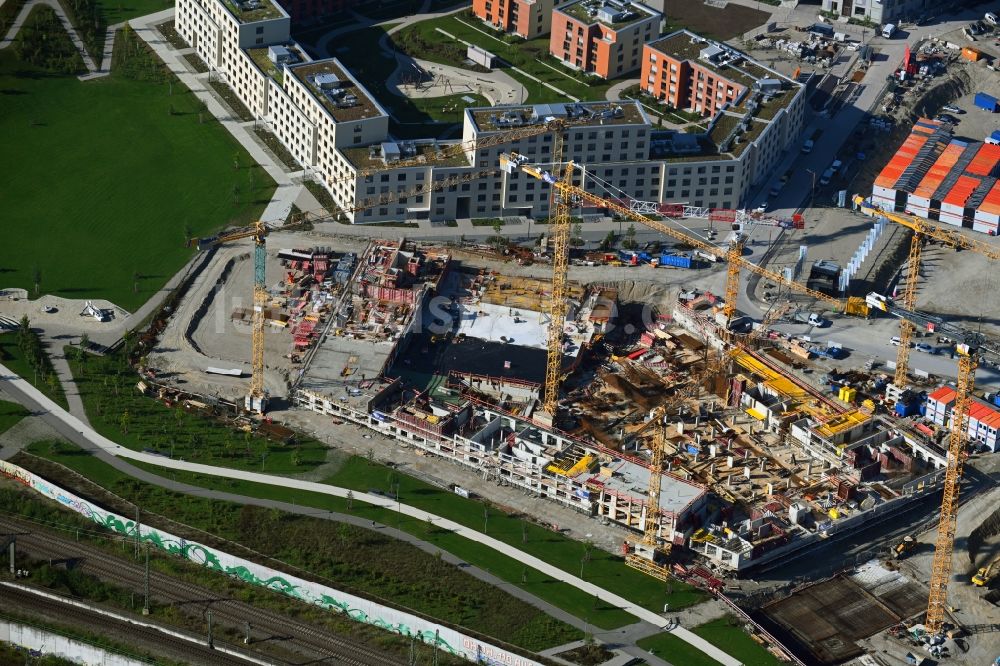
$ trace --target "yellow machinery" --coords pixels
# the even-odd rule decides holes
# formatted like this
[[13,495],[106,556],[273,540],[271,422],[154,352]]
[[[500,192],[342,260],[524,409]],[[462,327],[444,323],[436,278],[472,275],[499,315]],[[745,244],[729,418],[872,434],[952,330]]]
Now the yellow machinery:
[[[569,246],[571,231],[571,195],[563,191],[554,191],[555,207],[550,217],[553,241],[553,256],[552,291],[549,310],[550,319],[549,323],[547,347],[547,358],[543,408],[554,421],[557,415],[559,391],[562,377],[562,350],[566,313],[566,303],[569,257]],[[557,126],[554,133],[553,152],[553,168],[561,167],[563,148],[563,129]],[[571,161],[565,165],[563,178],[566,184],[572,185],[573,165]]]
[[264,387],[264,309],[268,301],[265,273],[266,252],[265,239],[269,230],[263,222],[258,220],[250,227],[229,232],[213,237],[192,240],[188,245],[195,245],[199,250],[229,242],[250,238],[254,240],[254,276],[251,359],[251,377],[249,391],[245,399],[245,409],[263,415],[267,405],[267,397]]
[[894,547],[892,551],[892,557],[895,559],[901,559],[913,551],[916,545],[916,542],[912,536],[907,535],[898,543]]
[[972,576],[971,581],[975,586],[984,587],[989,586],[992,580],[1000,571],[1000,555],[994,559],[986,566],[980,568],[976,574]]
[[638,436],[653,425],[658,426],[651,445],[650,478],[647,494],[647,503],[642,538],[632,546],[632,551],[625,556],[627,565],[661,580],[666,580],[669,575],[667,564],[671,544],[659,545],[659,535],[660,497],[663,461],[666,454],[666,429],[664,421],[670,409],[698,393],[700,385],[704,378],[713,377],[724,370],[735,353],[748,347],[766,331],[770,325],[790,308],[787,304],[772,307],[756,330],[739,340],[700,373],[691,377],[689,383],[655,410],[653,416],[633,435]]
[[788,280],[781,274],[764,268],[742,258],[740,250],[731,245],[728,250],[707,242],[632,210],[628,207],[585,190],[571,183],[556,179],[548,172],[536,166],[529,165],[525,157],[517,153],[500,155],[501,168],[509,172],[519,169],[532,176],[549,183],[564,195],[573,195],[580,200],[589,202],[642,224],[647,227],[711,255],[737,264],[735,270],[731,265],[727,280],[726,292],[728,297],[724,312],[730,317],[734,311],[740,270],[745,269],[779,285],[784,286],[828,304],[832,308],[848,314],[867,315],[869,310],[861,298],[842,300],[793,281]]
[[[964,235],[959,232],[938,227],[929,221],[915,216],[890,212],[864,200],[859,194],[852,200],[861,212],[868,215],[883,217],[894,223],[907,227],[913,231],[909,252],[907,278],[903,286],[903,294],[899,302],[901,307],[912,311],[916,305],[916,291],[919,279],[922,246],[925,241],[932,239],[956,249],[973,251],[993,260],[1000,260],[1000,247]],[[897,358],[893,384],[899,390],[903,390],[907,384],[908,362],[911,341],[914,330],[913,324],[908,319],[900,319],[900,343],[897,350]]]
[[956,386],[956,395],[951,414],[941,511],[933,558],[926,626],[928,633],[939,634],[943,629],[947,604],[947,591],[952,572],[953,553],[961,478],[966,456],[966,435],[968,412],[980,355],[987,354],[994,359],[1000,358],[1000,345],[981,334],[960,328],[939,317],[897,306],[890,300],[874,293],[867,297],[869,304],[899,318],[908,320],[911,325],[933,325],[938,333],[955,342],[959,358]]

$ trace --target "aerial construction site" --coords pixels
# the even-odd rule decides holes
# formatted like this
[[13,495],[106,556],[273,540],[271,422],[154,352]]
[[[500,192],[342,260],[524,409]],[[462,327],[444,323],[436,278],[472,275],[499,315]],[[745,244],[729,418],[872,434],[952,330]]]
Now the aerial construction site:
[[[532,245],[439,244],[400,237],[366,241],[264,228],[198,241],[204,252],[180,304],[167,320],[148,356],[143,389],[215,414],[248,414],[321,433],[359,424],[404,458],[416,455],[438,480],[477,478],[501,492],[517,490],[543,501],[532,505],[536,518],[545,522],[546,505],[576,511],[583,531],[602,530],[602,543],[656,579],[682,578],[722,595],[729,581],[772,578],[775,570],[817,557],[835,560],[827,547],[862,534],[885,533],[867,575],[838,573],[807,593],[788,589],[754,614],[760,630],[825,664],[863,654],[863,640],[910,622],[913,639],[936,651],[957,649],[941,628],[954,625],[932,577],[902,570],[894,557],[879,563],[877,554],[908,554],[894,525],[900,515],[932,517],[957,493],[956,436],[948,412],[971,407],[974,364],[998,357],[990,339],[913,308],[904,295],[895,301],[879,294],[842,298],[823,288],[823,261],[774,272],[744,260],[742,250],[762,228],[794,229],[796,223],[745,212],[674,219],[646,217],[609,200],[606,208],[662,233],[662,239],[636,250],[585,253],[569,249],[570,224],[557,218]],[[821,342],[788,329],[877,324],[879,315],[894,315],[878,324],[908,347],[915,330],[933,330],[958,358],[958,383],[937,407],[924,405],[935,379],[923,371],[911,377],[902,353],[892,373],[872,357],[858,359],[849,342]],[[898,589],[890,602],[875,592],[861,629],[854,613],[809,629],[807,606],[828,595],[857,595],[859,589]],[[992,246],[935,230],[922,220],[885,211],[859,199],[859,209],[949,245],[989,254]],[[761,316],[748,319],[737,305],[742,273],[761,278]],[[585,194],[564,183],[566,209]],[[995,450],[996,437],[974,439],[981,450]]]

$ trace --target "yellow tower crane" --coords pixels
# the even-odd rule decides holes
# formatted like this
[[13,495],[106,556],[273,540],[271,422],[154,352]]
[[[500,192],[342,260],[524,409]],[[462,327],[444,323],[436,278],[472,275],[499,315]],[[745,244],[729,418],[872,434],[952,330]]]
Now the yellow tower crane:
[[669,573],[667,562],[670,551],[670,544],[660,544],[660,497],[663,466],[667,443],[665,419],[671,409],[688,399],[697,395],[701,385],[705,379],[714,377],[724,370],[733,356],[741,350],[747,349],[761,336],[766,333],[770,325],[789,310],[789,304],[772,306],[766,314],[759,327],[747,335],[740,338],[725,352],[689,378],[688,383],[655,410],[651,418],[632,435],[636,438],[652,426],[657,426],[651,446],[650,474],[642,538],[633,544],[631,552],[626,555],[626,565],[661,580],[667,580]]
[[245,399],[245,409],[263,415],[267,405],[267,397],[264,385],[264,309],[268,300],[265,274],[266,252],[265,239],[270,229],[260,220],[249,227],[228,232],[213,237],[193,239],[188,244],[195,245],[200,250],[226,243],[249,238],[254,240],[254,273],[251,357],[251,375],[249,391]]
[[[550,418],[554,421],[557,415],[559,391],[561,382],[563,353],[562,348],[565,327],[571,217],[570,213],[572,200],[570,194],[564,191],[553,191],[555,207],[549,218],[553,237],[553,262],[552,285],[549,312],[550,317],[547,344],[547,357],[543,405]],[[563,129],[559,127],[554,130],[553,153],[553,169],[561,167],[563,149]],[[563,173],[563,182],[572,186],[573,164],[570,162],[565,165]]]
[[953,551],[956,528],[960,485],[966,454],[967,418],[979,360],[983,354],[1000,360],[1000,344],[979,333],[960,328],[939,317],[895,305],[891,300],[876,294],[869,294],[869,304],[901,319],[906,319],[912,325],[933,325],[939,334],[955,342],[959,358],[954,404],[952,408],[941,510],[932,566],[926,625],[927,631],[935,635],[943,630],[947,605],[947,592],[953,569]]
[[[913,234],[909,249],[907,278],[904,283],[902,296],[898,301],[902,308],[913,310],[916,306],[916,292],[918,284],[923,242],[932,239],[958,250],[970,250],[993,260],[1000,260],[1000,247],[966,236],[959,232],[939,227],[927,220],[915,216],[887,211],[858,195],[852,199],[855,206],[864,214],[883,218],[912,230]],[[914,330],[913,323],[906,319],[900,319],[900,343],[897,350],[897,357],[893,383],[897,391],[901,391],[907,386],[908,364],[910,344]]]
[[601,197],[569,182],[553,177],[551,173],[536,165],[529,164],[525,156],[514,153],[500,155],[501,167],[509,173],[519,169],[532,176],[549,183],[557,190],[567,196],[574,196],[577,200],[585,201],[640,223],[647,227],[695,248],[736,265],[735,270],[731,265],[727,275],[727,305],[730,309],[726,314],[731,315],[734,308],[738,289],[740,270],[744,269],[759,275],[775,283],[828,304],[833,309],[852,315],[864,316],[868,314],[868,307],[863,298],[839,299],[791,280],[776,272],[757,265],[743,258],[738,250],[734,250],[732,245],[727,249],[702,240],[654,219],[647,217],[623,204]]

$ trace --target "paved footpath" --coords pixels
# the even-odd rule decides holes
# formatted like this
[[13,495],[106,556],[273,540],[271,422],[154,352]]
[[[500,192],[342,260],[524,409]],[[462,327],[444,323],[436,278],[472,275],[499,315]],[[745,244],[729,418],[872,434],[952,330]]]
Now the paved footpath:
[[[129,459],[171,469],[309,491],[344,498],[350,493],[358,500],[422,520],[430,520],[438,527],[474,541],[522,562],[528,566],[624,610],[638,619],[669,632],[726,666],[739,666],[740,662],[694,633],[680,626],[667,626],[663,617],[501,541],[455,522],[410,505],[398,503],[389,498],[330,485],[242,470],[230,469],[166,458],[128,449],[102,436],[82,421],[61,408],[24,380],[0,364],[0,388],[35,413],[40,413],[59,433],[83,448],[107,460],[104,456]],[[230,501],[256,504],[263,501],[220,492],[219,499],[227,495]],[[189,492],[209,495],[214,492],[186,485]],[[128,472],[143,480],[144,471]],[[317,510],[313,515],[331,514]],[[278,508],[289,507],[295,509],[294,505],[287,504]],[[166,480],[156,477],[159,484]]]
[[[107,74],[107,69],[101,70],[87,51],[79,35],[73,26],[65,12],[57,0],[29,0],[22,8],[5,36],[0,39],[0,50],[11,46],[15,37],[20,30],[28,16],[35,7],[45,5],[53,9],[62,25],[67,32],[74,46],[80,54],[88,73],[79,77],[83,80]],[[110,58],[107,58],[105,64],[110,68]],[[0,2],[0,7],[4,3]]]
[[[209,111],[271,177],[277,185],[274,195],[262,214],[260,219],[273,224],[283,224],[293,204],[302,194],[303,186],[293,181],[291,177],[260,144],[252,134],[253,122],[245,123],[240,119],[231,115],[230,111],[217,97],[207,83],[210,73],[198,74],[192,73],[181,59],[180,54],[156,31],[155,26],[170,20],[175,16],[173,8],[134,19],[129,22],[136,34],[150,46],[172,72],[200,99],[206,103]],[[319,204],[314,202],[318,209]]]

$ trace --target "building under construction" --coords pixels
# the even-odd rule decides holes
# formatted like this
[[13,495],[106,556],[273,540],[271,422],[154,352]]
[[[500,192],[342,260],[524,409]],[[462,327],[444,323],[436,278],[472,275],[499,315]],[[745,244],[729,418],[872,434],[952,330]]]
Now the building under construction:
[[[833,396],[798,377],[788,366],[807,364],[814,353],[807,345],[764,337],[766,350],[723,351],[717,320],[722,305],[710,294],[684,294],[672,311],[655,315],[640,332],[626,336],[613,334],[616,292],[610,286],[573,287],[564,346],[567,412],[556,429],[541,413],[538,380],[522,377],[513,363],[494,372],[477,372],[483,352],[476,340],[514,356],[516,347],[544,356],[544,316],[548,283],[459,268],[434,251],[403,242],[375,245],[359,260],[354,292],[339,305],[337,325],[318,349],[293,398],[300,407],[364,425],[431,454],[637,532],[645,529],[651,473],[661,475],[656,521],[658,538],[719,570],[737,573],[805,550],[831,536],[885,519],[939,488],[945,451],[918,433],[873,414],[872,404],[841,378]],[[665,398],[690,385],[693,376],[701,386],[666,413],[664,467],[651,472],[652,414]],[[437,359],[445,347],[454,365],[429,384],[404,371],[424,357]],[[449,321],[434,334],[416,327],[433,300]],[[383,282],[400,266],[423,266],[410,273],[411,284]],[[406,345],[429,345],[392,366],[394,358]],[[724,354],[721,372],[709,376]]]

